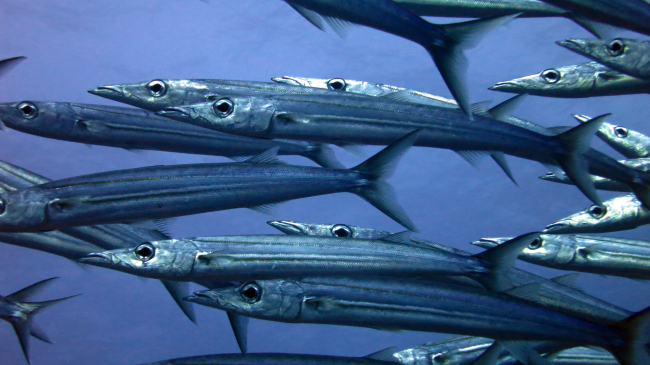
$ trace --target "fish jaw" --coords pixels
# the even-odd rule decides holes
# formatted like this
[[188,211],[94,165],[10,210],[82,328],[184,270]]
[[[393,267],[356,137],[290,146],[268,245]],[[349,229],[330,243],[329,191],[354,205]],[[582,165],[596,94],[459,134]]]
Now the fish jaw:
[[543,232],[548,233],[556,234],[575,233],[573,223],[571,219],[563,219],[546,226]]
[[578,39],[568,38],[564,41],[560,41],[554,42],[557,44],[565,48],[584,56],[587,56],[588,52],[588,41],[585,39]]
[[270,221],[266,223],[286,234],[291,235],[309,235],[309,232],[306,231],[307,227],[299,223],[288,221]]
[[512,238],[481,238],[480,240],[471,242],[472,245],[474,245],[487,249],[498,246],[499,245],[511,239]]
[[114,255],[109,253],[91,253],[85,257],[78,260],[80,263],[89,264],[95,266],[106,267],[110,268],[114,265],[117,265],[122,261]]
[[497,82],[495,85],[488,88],[490,90],[505,92],[514,93],[520,93],[525,92],[525,88],[518,80],[522,79],[513,79],[515,80],[501,82]]
[[198,291],[189,296],[184,298],[183,300],[201,305],[215,308],[220,309],[226,309],[227,307],[221,295],[217,291],[213,290],[206,290],[204,291]]

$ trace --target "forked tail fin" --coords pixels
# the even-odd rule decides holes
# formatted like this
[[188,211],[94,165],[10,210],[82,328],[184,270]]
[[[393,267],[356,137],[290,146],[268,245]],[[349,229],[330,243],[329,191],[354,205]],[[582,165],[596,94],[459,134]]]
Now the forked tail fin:
[[382,150],[359,165],[350,169],[364,174],[371,180],[370,184],[354,192],[388,216],[406,228],[413,231],[418,231],[414,224],[397,202],[394,191],[391,185],[386,182],[386,179],[393,175],[400,159],[415,142],[420,134],[420,130],[416,130],[406,135]]
[[628,334],[626,344],[618,348],[612,350],[613,354],[622,365],[645,365],[650,364],[650,351],[648,345],[650,342],[650,308],[648,308],[631,316],[620,322],[610,325],[609,327],[617,330],[626,332]]

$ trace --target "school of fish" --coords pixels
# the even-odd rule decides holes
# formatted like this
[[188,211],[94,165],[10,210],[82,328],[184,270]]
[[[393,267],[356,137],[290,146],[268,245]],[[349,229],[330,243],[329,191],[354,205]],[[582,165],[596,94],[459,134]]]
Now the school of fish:
[[[643,0],[463,0],[284,0],[289,11],[296,11],[312,25],[344,37],[350,25],[361,25],[398,36],[423,46],[433,60],[453,99],[395,86],[340,78],[274,77],[272,82],[220,79],[157,79],[100,86],[87,92],[128,106],[26,100],[0,103],[0,119],[7,128],[45,138],[134,150],[149,150],[230,157],[234,162],[139,167],[52,180],[9,162],[0,161],[0,242],[54,254],[81,263],[160,280],[185,316],[196,324],[193,303],[226,311],[241,354],[216,354],[158,361],[150,364],[406,364],[410,365],[579,364],[650,365],[650,307],[634,313],[582,292],[576,283],[577,271],[650,281],[650,241],[587,235],[628,230],[650,223],[650,136],[605,121],[610,115],[574,115],[578,126],[545,127],[511,115],[525,94],[564,98],[650,93],[650,41],[610,37],[619,27],[650,35],[650,5]],[[517,184],[506,155],[539,162],[551,171],[539,179],[575,186],[595,205],[550,224],[541,232],[523,232],[517,237],[479,238],[471,244],[487,249],[478,255],[411,236],[419,231],[388,181],[411,146],[450,149],[472,164],[489,155],[512,182]],[[491,108],[486,102],[471,103],[465,75],[468,61],[463,50],[476,46],[487,32],[513,19],[528,17],[565,17],[581,25],[598,39],[568,38],[556,43],[591,60],[585,63],[547,69],[537,74],[495,84],[490,90],[519,94]],[[269,221],[281,234],[173,238],[164,228],[168,218],[244,207],[269,214],[277,204],[291,200],[342,192],[353,193],[406,229],[399,233],[349,225],[285,221]],[[363,357],[349,357],[280,353],[248,353],[248,318],[290,323],[334,324],[392,331],[407,330],[462,335],[446,341],[429,343],[403,350],[388,348]],[[52,343],[32,318],[43,309],[75,296],[40,302],[27,301],[56,278],[48,278],[0,299],[0,317],[12,325],[28,364],[30,337]],[[332,144],[354,152],[359,145],[379,145],[382,149],[356,166],[347,168],[336,159]],[[550,280],[514,267],[517,258],[533,264],[573,272]],[[619,161],[591,147],[594,134],[627,158]],[[420,16],[442,16],[480,19],[447,24],[432,24]],[[277,158],[286,155],[303,156],[321,167],[292,165]],[[16,67],[27,57],[0,60],[0,78]],[[623,192],[627,194],[604,201],[597,190]],[[189,284],[193,282],[206,288],[192,293]]]

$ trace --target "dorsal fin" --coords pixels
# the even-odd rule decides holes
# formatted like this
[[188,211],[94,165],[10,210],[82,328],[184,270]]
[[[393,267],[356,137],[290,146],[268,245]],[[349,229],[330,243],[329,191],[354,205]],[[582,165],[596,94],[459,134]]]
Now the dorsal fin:
[[454,150],[454,151],[474,167],[477,167],[481,159],[489,153],[484,151],[466,150]]
[[382,237],[380,240],[393,243],[406,244],[412,244],[411,240],[411,236],[412,232],[410,231],[403,231],[401,232],[392,234]]
[[247,208],[257,212],[268,215],[273,215],[275,210],[279,203],[270,203],[268,204],[260,205],[252,207]]
[[326,31],[322,18],[319,14],[311,10],[305,8],[299,5],[291,3],[292,2],[287,2],[290,6],[311,23],[322,31]]
[[520,94],[506,100],[492,108],[488,110],[488,112],[492,118],[499,120],[503,120],[508,118],[508,113],[510,113],[513,109],[517,107],[527,94]]
[[538,300],[541,288],[541,283],[533,283],[531,284],[525,285],[518,287],[505,291],[506,294],[522,299],[532,301],[534,302]]
[[577,279],[579,275],[579,273],[573,273],[569,274],[556,277],[550,280],[560,285],[562,285],[573,289],[582,292],[584,291],[577,285]]
[[370,354],[365,356],[364,358],[367,359],[378,361],[391,362],[399,363],[399,361],[392,355],[395,353],[396,347],[390,347]]
[[346,37],[348,28],[357,24],[339,18],[328,16],[322,16],[325,21],[329,24],[332,29],[339,37],[344,38]]
[[271,164],[283,163],[278,159],[277,155],[280,147],[276,146],[258,155],[252,157],[244,161],[246,163]]

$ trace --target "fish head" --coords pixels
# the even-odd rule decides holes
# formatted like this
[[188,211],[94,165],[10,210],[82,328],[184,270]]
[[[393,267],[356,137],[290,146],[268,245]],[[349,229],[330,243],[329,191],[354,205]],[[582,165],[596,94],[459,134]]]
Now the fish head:
[[159,115],[208,128],[235,134],[260,133],[266,131],[269,127],[275,111],[275,107],[272,99],[264,96],[239,96],[233,95],[218,97],[213,101],[189,105],[180,105],[167,108],[157,113]]
[[289,221],[269,221],[268,224],[286,234],[291,235],[317,236],[324,237],[356,238],[359,239],[379,239],[391,234],[390,232],[342,224],[327,224],[305,223]]
[[[622,126],[604,122],[597,132],[604,136],[608,143],[613,144],[628,151],[634,151],[635,157],[642,157],[650,155],[650,138],[644,134],[634,131]],[[626,165],[638,169],[645,169],[646,161],[625,160],[627,161],[620,161]],[[575,119],[582,123],[589,121],[593,118],[584,115],[572,115]]]
[[25,189],[5,192],[0,194],[0,232],[30,232],[42,230],[44,225],[47,221],[46,209],[48,200],[44,193],[39,188],[33,189],[29,188]]
[[[582,64],[546,69],[540,73],[508,81],[499,82],[488,89],[493,90],[514,93],[526,93],[534,95],[556,97],[578,97],[600,85],[599,80],[600,71],[610,70],[603,66],[598,67],[594,65],[595,63]],[[601,82],[610,80],[605,78]]]
[[304,295],[304,291],[298,281],[280,279],[278,280],[261,280],[249,282],[236,286],[197,292],[185,299],[191,302],[241,314],[249,317],[291,321],[299,316]]
[[0,119],[4,125],[13,129],[28,133],[40,135],[49,135],[54,132],[61,133],[69,132],[73,128],[75,121],[74,117],[68,103],[43,102],[21,101],[21,102],[0,103]]
[[382,84],[377,84],[361,81],[351,80],[340,78],[323,79],[295,77],[289,76],[285,76],[280,78],[272,78],[273,81],[280,83],[331,90],[336,91],[342,91],[359,94],[375,96],[379,96],[399,91],[402,89]]
[[622,71],[626,69],[635,70],[641,70],[647,68],[647,64],[650,60],[647,55],[650,50],[650,43],[633,39],[623,38],[616,38],[611,40],[591,39],[573,39],[569,38],[564,41],[555,42],[559,45],[607,66]]
[[552,234],[596,233],[601,233],[622,230],[632,229],[642,224],[642,220],[650,215],[650,211],[643,207],[641,203],[632,194],[627,196],[619,197],[612,199],[603,203],[603,206],[593,205],[583,211],[574,214],[560,220],[547,226],[543,233]]
[[546,174],[539,177],[541,179],[547,181],[563,183],[570,183],[572,184],[571,180],[565,175],[562,175],[561,177],[557,175],[553,172],[547,172]]
[[100,86],[93,90],[88,90],[89,93],[151,111],[160,111],[169,106],[206,101],[207,96],[211,94],[212,92],[206,83],[200,80],[181,80],[155,79],[149,81],[127,84]]
[[187,281],[191,274],[198,252],[196,246],[188,240],[173,240],[145,242],[133,247],[111,250],[90,254],[78,261],[82,263],[103,267],[144,277],[169,280]]

